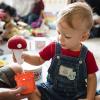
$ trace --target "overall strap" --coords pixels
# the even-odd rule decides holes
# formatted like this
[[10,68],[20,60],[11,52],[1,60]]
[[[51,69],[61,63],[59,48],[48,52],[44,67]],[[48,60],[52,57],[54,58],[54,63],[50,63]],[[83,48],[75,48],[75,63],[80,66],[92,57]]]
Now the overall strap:
[[80,52],[80,58],[83,60],[85,60],[88,50],[86,46],[84,45],[83,44]]
[[60,43],[56,42],[55,46],[56,45],[55,51],[55,55],[60,55],[61,53],[61,48]]

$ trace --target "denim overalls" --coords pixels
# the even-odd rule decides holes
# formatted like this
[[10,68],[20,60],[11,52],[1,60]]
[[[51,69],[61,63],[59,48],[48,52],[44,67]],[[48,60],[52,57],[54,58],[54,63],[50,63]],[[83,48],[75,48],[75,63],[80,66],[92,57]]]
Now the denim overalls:
[[80,52],[80,56],[78,57],[74,57],[66,56],[61,54],[61,48],[59,43],[57,43],[56,46],[56,53],[52,60],[50,68],[48,70],[48,76],[47,80],[52,86],[53,91],[62,97],[64,98],[60,99],[61,100],[77,100],[79,98],[83,98],[81,97],[85,98],[87,90],[86,84],[87,74],[87,70],[85,60],[87,53],[88,49],[83,45],[81,50]]

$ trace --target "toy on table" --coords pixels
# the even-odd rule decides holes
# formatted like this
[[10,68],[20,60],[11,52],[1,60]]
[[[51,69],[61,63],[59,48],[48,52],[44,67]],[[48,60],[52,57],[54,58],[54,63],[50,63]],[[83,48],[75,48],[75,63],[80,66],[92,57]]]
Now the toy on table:
[[17,63],[22,64],[23,63],[23,59],[21,57],[23,50],[26,49],[27,45],[27,43],[24,37],[22,36],[18,36],[16,35],[12,37],[8,40],[8,48],[12,50],[13,53],[17,62]]
[[5,64],[6,66],[6,61],[0,59],[0,68],[4,66]]

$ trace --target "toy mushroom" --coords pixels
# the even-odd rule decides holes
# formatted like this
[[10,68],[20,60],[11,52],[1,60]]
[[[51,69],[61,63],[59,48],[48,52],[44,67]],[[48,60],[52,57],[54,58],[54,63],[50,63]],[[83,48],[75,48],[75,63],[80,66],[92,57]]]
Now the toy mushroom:
[[23,59],[21,57],[23,50],[26,49],[27,45],[27,43],[24,37],[22,36],[18,36],[16,35],[12,37],[8,40],[8,48],[12,50],[13,53],[17,62],[17,63],[22,64],[23,63]]

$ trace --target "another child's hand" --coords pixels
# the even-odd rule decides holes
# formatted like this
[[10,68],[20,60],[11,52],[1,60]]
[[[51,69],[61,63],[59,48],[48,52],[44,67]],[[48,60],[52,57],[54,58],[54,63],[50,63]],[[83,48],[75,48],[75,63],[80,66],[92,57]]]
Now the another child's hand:
[[0,98],[3,98],[1,99],[0,100],[7,100],[5,99],[13,100],[17,100],[27,97],[29,95],[23,95],[19,94],[25,89],[21,87],[17,88],[16,90],[16,88],[12,89],[4,88],[0,88]]

